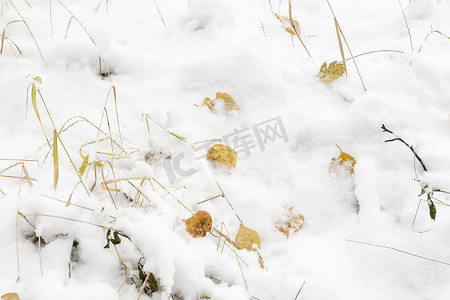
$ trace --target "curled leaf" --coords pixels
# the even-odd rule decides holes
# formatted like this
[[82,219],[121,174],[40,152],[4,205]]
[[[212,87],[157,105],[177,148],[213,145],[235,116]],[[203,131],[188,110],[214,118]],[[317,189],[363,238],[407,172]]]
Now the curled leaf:
[[338,78],[344,74],[346,70],[344,64],[342,63],[337,63],[337,61],[334,61],[327,66],[327,64],[325,61],[322,65],[319,74],[317,75],[322,81],[326,82],[330,82]]
[[289,33],[293,35],[296,35],[295,30],[300,36],[300,27],[299,22],[293,19],[292,20],[292,24],[289,17],[283,16],[279,16],[276,14],[275,13],[276,18],[280,21],[282,27]]
[[285,210],[283,214],[280,218],[276,223],[276,227],[280,232],[284,233],[288,238],[291,231],[296,232],[300,230],[303,227],[304,223],[304,218],[295,208],[291,206],[292,207],[286,207],[284,208]]
[[33,108],[38,119],[42,127],[42,125],[38,109],[37,105],[36,92],[37,91],[36,84],[40,84],[42,83],[42,79],[38,76],[37,75],[34,79],[34,82],[32,83],[31,98]]
[[231,148],[223,144],[215,144],[208,150],[207,155],[207,159],[217,161],[226,165],[230,167],[234,167],[236,166],[237,158],[237,153]]
[[356,163],[355,159],[350,155],[342,151],[340,147],[337,145],[335,145],[339,148],[340,152],[340,156],[337,158],[333,158],[330,164],[330,170],[333,170],[340,166],[345,166],[352,175],[354,172],[354,167]]
[[239,110],[240,108],[236,103],[235,101],[229,94],[225,93],[217,92],[216,94],[216,98],[212,101],[209,97],[205,98],[202,104],[203,106],[207,106],[211,112],[216,112],[217,109],[215,108],[218,99],[222,99],[224,101],[225,105],[225,112],[228,113],[235,110]]
[[190,218],[184,221],[186,225],[186,230],[191,236],[196,237],[205,237],[207,233],[211,231],[212,225],[212,220],[211,216],[208,212],[204,211],[198,211]]
[[3,295],[2,294],[1,299],[6,300],[20,300],[20,299],[17,293],[8,293]]
[[146,294],[151,296],[152,293],[157,292],[158,292],[159,288],[158,282],[153,274],[154,273],[148,273],[144,272],[143,267],[143,263],[142,265],[141,260],[145,257],[142,257],[138,262],[139,279],[140,279],[143,285],[145,283],[144,291]]
[[260,247],[260,240],[259,236],[256,231],[255,231],[240,224],[240,228],[236,237],[235,240],[236,245],[241,249],[246,249],[250,251],[256,251],[252,244],[256,244],[259,249]]
[[84,173],[88,163],[89,159],[89,154],[85,156],[82,163],[81,167],[79,169],[79,173],[81,177]]

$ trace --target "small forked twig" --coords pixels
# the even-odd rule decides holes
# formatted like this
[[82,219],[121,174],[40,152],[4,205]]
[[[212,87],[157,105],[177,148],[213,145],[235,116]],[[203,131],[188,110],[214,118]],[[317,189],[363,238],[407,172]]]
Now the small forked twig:
[[395,133],[390,130],[386,128],[384,124],[382,124],[381,129],[384,131],[382,132],[387,132],[395,136],[395,138],[387,140],[385,140],[386,144],[388,142],[399,141],[406,145],[413,153],[416,158],[420,163],[424,171],[428,171],[422,159],[421,158],[414,149],[412,145],[410,145],[401,138],[395,134]]

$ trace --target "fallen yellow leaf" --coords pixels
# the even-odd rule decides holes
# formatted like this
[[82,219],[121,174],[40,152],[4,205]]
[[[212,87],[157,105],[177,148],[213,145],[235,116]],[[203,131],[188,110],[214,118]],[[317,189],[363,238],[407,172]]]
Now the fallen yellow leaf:
[[6,300],[20,300],[20,299],[17,293],[8,293],[3,295],[2,294],[1,299]]
[[330,82],[338,78],[344,74],[346,70],[344,64],[342,63],[337,63],[337,61],[334,61],[327,66],[327,64],[325,61],[322,65],[319,73],[318,76],[322,81],[326,82]]
[[354,167],[356,163],[355,159],[350,155],[349,154],[342,151],[340,147],[336,144],[340,151],[340,156],[337,158],[333,158],[330,165],[330,169],[334,169],[338,166],[343,166],[347,168],[352,175],[354,172]]
[[302,228],[304,224],[304,218],[295,208],[291,206],[289,207],[285,207],[284,210],[285,210],[283,214],[280,218],[276,223],[276,227],[280,232],[284,233],[288,238],[291,231],[296,232]]
[[283,28],[289,33],[293,35],[296,35],[295,31],[300,35],[300,27],[299,22],[294,19],[292,19],[292,24],[291,22],[289,18],[290,17],[282,16],[278,16],[276,13],[275,15],[276,17],[280,22]]
[[204,211],[198,211],[190,218],[184,221],[186,225],[186,231],[191,235],[194,237],[205,237],[207,233],[211,231],[212,224],[212,220],[211,216],[208,212]]
[[231,148],[223,144],[215,144],[208,150],[207,155],[207,159],[210,159],[224,164],[230,167],[234,167],[236,166],[237,158],[237,153]]
[[259,249],[260,247],[260,240],[259,236],[256,231],[255,231],[240,224],[240,228],[237,235],[235,239],[235,242],[239,249],[246,249],[250,251],[255,251],[253,244],[256,244]]
[[235,110],[239,110],[240,108],[236,103],[235,101],[229,94],[225,93],[217,92],[216,94],[216,98],[212,101],[209,97],[205,98],[202,104],[203,106],[207,106],[211,112],[216,112],[215,109],[216,100],[221,99],[224,101],[225,105],[225,111],[228,113]]

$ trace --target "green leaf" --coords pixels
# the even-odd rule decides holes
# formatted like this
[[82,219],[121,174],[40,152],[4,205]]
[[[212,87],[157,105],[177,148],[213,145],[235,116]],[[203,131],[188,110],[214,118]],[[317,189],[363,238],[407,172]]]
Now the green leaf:
[[114,244],[112,245],[116,245],[121,243],[121,240],[119,236],[118,232],[114,231],[113,235],[113,239],[111,239],[111,242]]
[[[144,292],[149,295],[159,290],[158,283],[155,278],[153,274],[154,273],[150,273],[145,287],[144,288]],[[138,262],[139,279],[142,281],[142,285],[144,283],[147,276],[147,275],[143,270],[143,266],[141,262],[141,260],[145,257],[141,257]]]
[[111,233],[111,231],[109,228],[106,234],[107,243],[104,247],[105,249],[110,247],[110,239],[109,237]]
[[428,197],[427,202],[428,204],[430,217],[435,221],[436,215],[436,208],[432,200],[431,201],[431,197],[428,193]]
[[419,197],[425,194],[426,192],[427,187],[428,189],[428,185],[424,185],[426,186],[422,186],[421,191],[422,192],[418,195]]

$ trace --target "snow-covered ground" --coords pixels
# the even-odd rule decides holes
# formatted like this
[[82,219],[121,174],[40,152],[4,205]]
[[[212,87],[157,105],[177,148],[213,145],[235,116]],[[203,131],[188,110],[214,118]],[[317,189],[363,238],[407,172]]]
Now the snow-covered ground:
[[[1,0],[0,29],[5,34],[0,62],[0,212],[0,295],[15,292],[24,300],[63,299],[137,299],[140,289],[139,260],[145,274],[153,274],[159,291],[144,291],[139,299],[282,299],[448,299],[450,294],[450,222],[449,195],[434,190],[450,191],[450,18],[450,1],[443,0],[332,1],[333,10],[354,56],[356,61],[367,90],[365,93],[352,60],[347,61],[348,75],[327,83],[316,77],[323,62],[341,61],[334,19],[326,0],[292,1],[292,17],[300,23],[300,36],[311,54],[310,58],[296,36],[286,32],[272,12],[288,17],[288,1],[246,0],[107,1],[69,0]],[[210,212],[215,228],[234,241],[241,223],[258,233],[262,244],[258,251],[264,262],[261,269],[257,251],[238,250],[214,232],[201,239],[190,236],[183,221],[199,210]],[[215,164],[204,158],[211,140],[222,139],[239,152],[235,169]],[[285,217],[286,207],[292,207],[305,217],[304,227],[287,238],[275,225]],[[214,99],[217,91],[231,95],[241,110],[213,113],[201,103],[207,97]],[[352,175],[345,166],[330,167],[330,162],[340,154],[336,144],[357,161]],[[380,128],[383,124],[415,149],[427,168],[427,173],[401,141],[383,142],[396,137]],[[59,178],[54,190],[53,128],[58,131]],[[123,234],[121,243],[105,248],[107,229]],[[435,222],[430,217],[427,194],[437,208]],[[81,184],[77,173],[89,153]],[[33,89],[42,129],[33,107]],[[344,42],[346,59],[351,56]],[[409,24],[410,37],[401,8]],[[426,184],[425,194],[417,197]],[[29,186],[25,169],[32,180]]]

